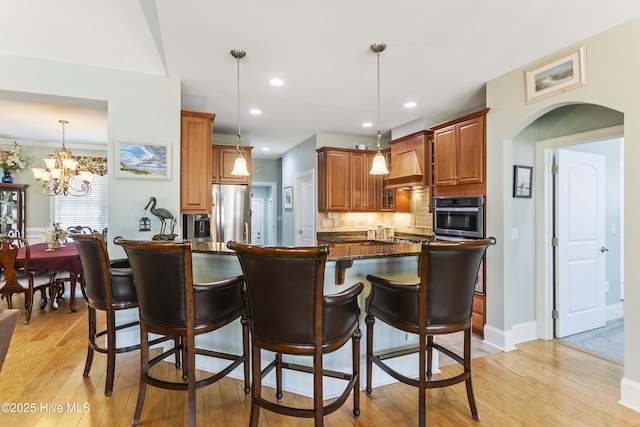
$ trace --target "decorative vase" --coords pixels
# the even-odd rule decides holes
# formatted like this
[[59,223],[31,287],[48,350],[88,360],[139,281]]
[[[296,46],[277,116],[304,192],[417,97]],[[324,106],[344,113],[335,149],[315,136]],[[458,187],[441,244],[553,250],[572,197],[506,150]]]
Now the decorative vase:
[[12,171],[4,171],[4,174],[1,180],[3,184],[4,183],[13,183]]

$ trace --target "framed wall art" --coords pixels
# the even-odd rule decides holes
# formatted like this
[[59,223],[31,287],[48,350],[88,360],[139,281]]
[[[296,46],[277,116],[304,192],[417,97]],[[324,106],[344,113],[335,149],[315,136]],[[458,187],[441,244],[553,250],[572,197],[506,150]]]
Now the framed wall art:
[[284,209],[293,209],[293,203],[292,186],[289,186],[284,188],[284,193],[283,197],[284,203]]
[[532,198],[532,167],[528,166],[515,165],[514,168],[513,196],[515,198]]
[[117,178],[132,179],[167,180],[171,180],[171,146],[167,143],[161,143],[121,140],[118,140],[116,144],[116,161],[115,170]]
[[586,85],[586,70],[585,45],[581,45],[576,48],[559,56],[557,56],[531,69],[525,71],[525,91],[527,104]]

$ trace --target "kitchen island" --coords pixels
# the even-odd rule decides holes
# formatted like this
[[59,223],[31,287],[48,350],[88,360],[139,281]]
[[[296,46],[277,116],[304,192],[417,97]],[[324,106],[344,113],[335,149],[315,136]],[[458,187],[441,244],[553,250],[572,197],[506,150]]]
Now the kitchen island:
[[[392,243],[385,241],[368,241],[364,239],[353,239],[349,241],[339,240],[325,242],[330,248],[325,270],[324,288],[326,294],[338,293],[359,282],[364,283],[364,289],[359,298],[361,313],[360,327],[363,333],[360,345],[361,351],[361,388],[365,385],[366,340],[365,309],[365,302],[370,290],[370,285],[366,278],[369,273],[394,280],[414,283],[418,282],[418,260],[421,247],[420,243]],[[195,283],[204,283],[243,274],[237,257],[223,245],[208,243],[194,243],[192,247],[193,251],[193,274]],[[378,320],[374,331],[376,350],[396,349],[400,350],[417,345],[417,336],[398,332]],[[241,327],[238,321],[214,333],[203,336],[199,342],[206,347],[223,351],[239,352],[241,348],[240,332]],[[350,344],[325,357],[325,365],[331,369],[348,371],[351,363]],[[289,391],[303,395],[309,395],[308,391],[313,389],[312,376],[293,373],[283,386]],[[417,354],[410,354],[394,361],[398,370],[409,376],[417,376]],[[373,386],[378,386],[396,381],[374,366],[373,375]],[[197,358],[197,368],[217,373],[221,369],[213,360]],[[341,391],[340,385],[331,380],[325,385],[325,397],[330,398]],[[241,378],[242,372],[240,368],[231,373],[234,378]],[[275,385],[274,379],[267,376],[265,385]],[[304,358],[294,358],[296,362],[308,364],[308,360]],[[437,365],[437,355],[434,359],[434,372]],[[263,360],[269,359],[265,354]]]

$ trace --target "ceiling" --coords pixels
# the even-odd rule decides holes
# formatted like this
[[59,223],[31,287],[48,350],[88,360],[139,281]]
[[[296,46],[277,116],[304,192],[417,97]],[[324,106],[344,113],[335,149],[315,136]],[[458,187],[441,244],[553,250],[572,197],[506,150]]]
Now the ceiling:
[[[182,81],[182,109],[215,113],[214,134],[236,134],[238,123],[236,59],[230,55],[230,49],[246,50],[247,56],[240,61],[240,120],[244,141],[255,147],[255,155],[268,146],[267,158],[274,158],[318,132],[375,137],[377,125],[376,56],[369,48],[372,43],[386,43],[387,49],[380,54],[380,127],[387,136],[390,129],[420,118],[430,125],[485,107],[485,82],[551,54],[616,25],[640,15],[640,3],[636,0],[537,0],[455,0],[407,0],[400,2],[373,0],[326,0],[318,3],[295,0],[187,0],[114,0],[97,2],[81,0],[0,0],[4,22],[0,27],[0,54],[5,54],[168,76]],[[59,141],[62,135],[58,119],[67,119],[66,141],[105,145],[107,141],[106,102],[0,91],[0,137],[42,141]],[[270,86],[268,81],[276,76],[286,83],[279,87]],[[262,115],[250,115],[250,108],[260,108]],[[402,106],[407,100],[418,105],[409,109]],[[374,127],[364,128],[362,122],[372,122]]]

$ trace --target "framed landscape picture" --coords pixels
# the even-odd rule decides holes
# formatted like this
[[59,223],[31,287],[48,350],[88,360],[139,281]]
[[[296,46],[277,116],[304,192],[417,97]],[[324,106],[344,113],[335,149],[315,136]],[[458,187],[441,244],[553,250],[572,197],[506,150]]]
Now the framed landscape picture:
[[573,50],[548,60],[532,69],[525,71],[526,99],[527,104],[586,85],[586,69],[585,46],[581,45]]
[[171,158],[171,146],[167,143],[160,143],[122,140],[118,140],[116,146],[116,177],[120,178],[131,179],[168,180],[171,178],[171,170],[170,166]]

